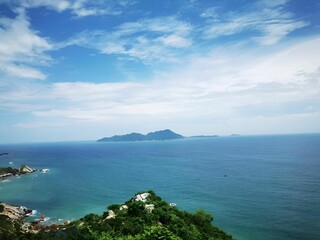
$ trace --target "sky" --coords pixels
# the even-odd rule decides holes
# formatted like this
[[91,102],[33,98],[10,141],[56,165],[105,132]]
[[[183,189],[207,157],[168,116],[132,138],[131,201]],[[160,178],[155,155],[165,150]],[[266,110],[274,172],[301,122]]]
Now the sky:
[[320,133],[320,2],[316,0],[106,0],[0,0],[0,143],[93,140],[112,135],[136,132],[144,133],[168,128],[185,136],[197,135],[266,134]]

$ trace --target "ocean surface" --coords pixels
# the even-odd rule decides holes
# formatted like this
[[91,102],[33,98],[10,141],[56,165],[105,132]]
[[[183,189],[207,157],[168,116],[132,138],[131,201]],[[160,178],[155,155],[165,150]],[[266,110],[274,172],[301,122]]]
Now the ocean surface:
[[216,225],[240,240],[320,239],[320,134],[295,135],[249,136],[185,139],[181,140],[115,143],[78,142],[0,145],[0,152],[10,152],[9,156],[0,156],[0,167],[10,166],[18,168],[22,164],[41,169],[46,168],[51,169],[46,173],[38,172],[24,176],[11,178],[5,181],[0,181],[0,201],[26,206],[37,211],[34,218],[38,218],[42,212],[49,221],[60,221],[76,219],[88,213],[101,213],[106,210],[106,206],[115,203],[121,203],[131,198],[136,192],[152,189],[165,200],[171,203],[176,203],[179,209],[194,211],[200,208],[212,213]]

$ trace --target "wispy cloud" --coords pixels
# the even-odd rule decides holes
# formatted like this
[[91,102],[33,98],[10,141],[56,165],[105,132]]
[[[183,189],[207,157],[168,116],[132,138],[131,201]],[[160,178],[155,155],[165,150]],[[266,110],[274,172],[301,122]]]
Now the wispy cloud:
[[307,26],[309,23],[303,20],[296,19],[291,12],[285,10],[285,5],[288,1],[284,0],[282,1],[260,1],[247,8],[240,12],[230,12],[223,15],[216,9],[209,9],[203,12],[200,16],[207,18],[208,24],[203,29],[203,37],[207,39],[215,39],[220,37],[233,35],[243,33],[249,34],[250,37],[262,45],[271,45],[276,43],[295,30]]
[[46,75],[32,66],[37,65],[47,65],[51,60],[50,56],[44,53],[52,48],[52,45],[44,38],[39,36],[37,32],[33,31],[30,27],[30,23],[23,10],[19,9],[17,12],[17,18],[0,18],[0,71],[4,72],[10,75],[27,78],[44,79]]
[[23,0],[21,1],[14,1],[12,2],[20,4],[20,6],[26,8],[45,7],[61,12],[71,7],[72,5],[72,1],[62,0],[50,1],[52,0]]
[[295,18],[292,13],[285,9],[285,4],[289,1],[285,0],[274,2],[266,0],[259,1],[238,12],[231,12],[223,13],[223,8],[219,6],[208,8],[199,15],[205,20],[200,24],[200,22],[194,22],[190,23],[183,20],[177,16],[166,16],[154,18],[144,18],[129,22],[123,23],[111,30],[90,30],[79,33],[67,41],[59,44],[62,47],[70,45],[78,45],[95,49],[103,53],[116,56],[128,60],[138,60],[148,64],[155,62],[153,61],[171,62],[178,61],[181,57],[186,58],[186,53],[190,55],[197,51],[202,51],[202,44],[206,45],[206,52],[215,45],[208,44],[208,40],[244,33],[243,41],[252,43],[253,41],[261,45],[272,45],[278,42],[294,31],[308,25],[308,22]]
[[175,50],[188,47],[192,45],[192,40],[191,36],[192,30],[192,26],[171,16],[172,17],[166,17],[146,19],[139,20],[135,22],[128,22],[120,25],[113,31],[109,32],[96,30],[97,31],[84,31],[60,46],[79,45],[96,49],[105,54],[113,54],[140,60],[149,63],[155,60],[164,61],[175,61],[178,54]]
[[60,12],[69,11],[78,18],[90,16],[107,15],[117,15],[122,13],[122,9],[129,6],[134,4],[134,1],[126,0],[118,1],[120,2],[109,0],[111,1],[101,1],[79,0],[73,0],[69,1],[65,0],[24,0],[20,1],[16,0],[12,0],[11,4],[19,5],[20,7],[27,8],[31,8],[44,7]]
[[[190,58],[185,66],[179,70],[162,73],[156,78],[149,82],[106,83],[72,82],[57,83],[47,86],[42,85],[16,89],[0,95],[0,108],[4,108],[3,104],[10,103],[11,109],[28,109],[37,120],[31,125],[27,123],[18,126],[29,127],[41,126],[48,119],[57,119],[59,124],[64,122],[72,125],[76,123],[80,125],[87,123],[121,125],[131,124],[139,121],[152,122],[152,126],[158,126],[174,119],[177,123],[182,122],[185,129],[190,129],[190,135],[194,126],[194,122],[205,125],[208,131],[219,132],[219,126],[224,129],[228,126],[235,128],[241,123],[255,121],[254,125],[262,129],[263,124],[271,123],[270,132],[274,132],[275,122],[290,119],[302,120],[311,122],[314,117],[319,115],[320,106],[319,73],[320,39],[317,38],[290,46],[283,50],[261,56],[260,53],[239,52],[236,56],[227,50],[222,52],[216,51],[211,52],[204,56]],[[249,132],[249,127],[240,126]],[[258,108],[264,109],[264,111],[254,111]],[[292,110],[295,105],[301,107]],[[213,62],[214,58],[221,59]],[[298,54],[298,58],[291,57]]]
[[26,9],[33,8],[43,7],[59,12],[68,11],[77,18],[87,17],[88,16],[111,15],[118,15],[122,13],[124,9],[133,5],[137,2],[133,0],[111,0],[105,1],[101,0],[97,1],[83,0],[0,0],[0,3],[4,3],[9,4],[14,8],[22,8]]
[[3,63],[3,64],[0,68],[0,70],[10,75],[12,75],[18,77],[36,79],[40,79],[42,80],[46,78],[46,75],[40,71],[34,68],[28,67],[24,65],[20,64],[19,65],[15,64],[7,63]]
[[[228,12],[224,11],[223,6],[210,7],[205,10],[196,1],[176,15],[165,16],[151,13],[122,15],[108,26],[103,25],[107,17],[83,18],[89,16],[120,14],[126,8],[137,2],[133,0],[111,1],[100,1],[78,0],[71,1],[27,0],[18,1],[0,0],[14,6],[14,13],[0,19],[0,109],[3,114],[1,127],[10,134],[8,129],[23,128],[24,132],[31,128],[30,132],[38,131],[39,139],[48,128],[60,129],[62,138],[66,136],[66,131],[71,131],[80,138],[84,131],[89,137],[92,129],[100,137],[101,132],[109,127],[109,134],[135,130],[147,131],[159,128],[171,127],[186,134],[205,133],[227,133],[231,131],[242,133],[273,132],[284,132],[282,124],[290,128],[287,132],[293,132],[304,124],[309,126],[302,129],[319,130],[320,104],[320,38],[315,34],[307,36],[292,37],[288,42],[280,40],[309,24],[305,19],[298,19],[286,8],[287,0],[272,1],[262,0],[241,8],[227,6]],[[28,9],[42,7],[41,12],[49,9],[63,14],[50,14],[68,22],[67,34],[75,34],[70,29],[80,32],[61,42],[52,42],[41,34],[49,34],[54,40],[67,35],[56,35],[52,31],[36,32],[31,25],[31,21],[26,15]],[[140,81],[130,75],[128,82],[101,82],[105,73],[94,73],[90,79],[84,79],[89,73],[85,68],[87,50],[77,48],[63,49],[69,46],[79,46],[92,49],[103,54],[88,63],[88,68],[96,69],[94,65],[99,61],[103,69],[105,62],[107,67],[124,64],[144,75]],[[54,60],[49,56],[49,51],[57,51],[56,56],[67,59],[69,63],[83,67],[79,72],[84,73],[82,79],[77,80],[75,76],[59,72],[62,68],[59,63],[54,67],[49,81],[28,81],[20,78],[41,79],[47,78],[42,66],[49,66]],[[123,69],[108,74],[108,81],[115,75],[115,81],[126,74]],[[76,24],[88,23],[89,28],[83,27]],[[13,121],[6,119],[16,114]],[[83,57],[78,65],[77,56]],[[54,79],[53,74],[59,75],[60,79]],[[219,5],[208,1],[209,6]],[[53,130],[46,136],[57,133]],[[115,56],[104,58],[104,54]],[[44,26],[39,24],[39,30]],[[141,62],[134,63],[130,60]],[[144,74],[147,68],[148,74]]]

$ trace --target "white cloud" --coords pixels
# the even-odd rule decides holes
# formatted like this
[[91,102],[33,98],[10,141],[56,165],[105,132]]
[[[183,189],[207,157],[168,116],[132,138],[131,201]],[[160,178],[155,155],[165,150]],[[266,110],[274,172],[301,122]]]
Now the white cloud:
[[45,75],[41,72],[33,67],[33,65],[44,65],[50,63],[51,58],[44,53],[52,48],[51,44],[44,38],[39,36],[37,32],[33,31],[30,27],[30,23],[25,15],[23,10],[19,9],[17,17],[13,19],[9,18],[0,18],[0,63],[1,65],[0,70],[8,74],[15,76],[29,78],[44,79]]
[[190,40],[186,38],[184,38],[175,34],[172,34],[164,37],[160,37],[155,41],[159,41],[163,44],[170,47],[176,47],[178,48],[183,47],[187,47],[191,45],[192,44]]
[[20,1],[21,6],[25,8],[31,8],[40,7],[44,6],[50,8],[59,12],[61,12],[71,7],[72,5],[73,4],[69,1],[65,0],[54,0],[56,1],[48,0],[22,0],[24,1]]
[[262,45],[271,45],[276,43],[292,32],[310,24],[303,20],[295,19],[291,12],[285,10],[284,7],[288,1],[285,0],[281,1],[258,1],[254,6],[246,8],[244,12],[230,12],[224,15],[212,14],[211,15],[205,11],[202,16],[212,20],[203,29],[203,38],[212,39],[237,34],[244,32],[253,36],[252,38]]
[[188,47],[192,45],[192,37],[191,39],[192,26],[185,22],[178,20],[174,17],[162,17],[160,18],[144,19],[134,22],[128,22],[120,25],[113,32],[97,31],[86,31],[79,34],[73,38],[62,44],[63,46],[74,45],[79,45],[96,49],[107,54],[117,54],[149,63],[155,60],[166,61],[175,61],[179,53],[175,50]]
[[320,38],[314,38],[316,39],[305,40],[305,41],[286,48],[286,50],[280,52],[269,57],[267,61],[256,62],[252,68],[246,70],[245,73],[251,80],[255,75],[260,77],[254,80],[261,83],[274,82],[278,82],[286,84],[290,83],[295,84],[305,84],[310,74],[319,74],[320,58],[317,53],[320,53]]
[[40,71],[33,68],[27,67],[23,65],[18,65],[7,63],[6,63],[1,66],[0,65],[0,70],[10,75],[11,75],[24,78],[38,79],[43,80],[46,78],[46,75],[41,72]]
[[205,18],[209,18],[214,19],[219,17],[219,12],[217,7],[211,7],[213,8],[208,8],[200,14],[200,17]]
[[[193,57],[187,60],[182,69],[160,74],[151,82],[102,83],[65,82],[52,84],[48,86],[36,85],[6,92],[0,95],[0,108],[7,108],[30,111],[36,120],[31,123],[22,123],[20,127],[31,127],[44,126],[46,119],[51,121],[50,126],[54,125],[53,118],[57,120],[58,127],[64,123],[81,127],[89,123],[93,126],[104,124],[110,126],[117,126],[122,129],[130,129],[134,124],[145,131],[168,126],[174,126],[176,130],[188,134],[195,134],[200,132],[223,133],[239,132],[244,133],[298,131],[303,133],[303,121],[309,122],[313,126],[307,126],[305,131],[315,131],[320,128],[315,123],[315,117],[319,116],[320,102],[320,85],[319,76],[320,58],[319,37],[291,45],[280,51],[271,53],[251,52],[228,50],[211,52],[204,56]],[[291,121],[287,129],[282,127],[284,120]],[[255,111],[258,107],[262,111]],[[269,124],[268,128],[262,124]]]
[[303,21],[277,21],[277,22],[270,24],[265,25],[261,30],[264,35],[263,36],[254,38],[256,40],[261,44],[264,45],[271,45],[276,43],[289,34],[295,30],[306,26],[309,24]]
[[68,0],[70,1],[64,0],[24,0],[20,1],[14,0],[9,3],[14,3],[19,6],[25,8],[30,8],[45,7],[54,10],[58,12],[69,11],[78,18],[82,17],[102,15],[117,15],[121,13],[123,7],[127,7],[135,3],[132,1],[119,1],[121,2],[113,1],[101,1],[79,0]]

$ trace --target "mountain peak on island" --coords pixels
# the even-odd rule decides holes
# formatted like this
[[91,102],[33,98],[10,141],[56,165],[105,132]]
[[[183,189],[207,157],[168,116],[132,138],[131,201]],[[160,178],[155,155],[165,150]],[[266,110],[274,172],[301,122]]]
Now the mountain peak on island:
[[180,139],[184,138],[183,136],[174,132],[169,129],[164,129],[166,130],[162,130],[148,133],[149,134],[144,135],[140,133],[133,133],[122,135],[117,135],[110,137],[105,137],[101,139],[98,140],[98,142],[114,142],[133,141],[147,141],[158,140],[156,141],[162,140],[160,141],[167,140]]
[[148,133],[146,136],[148,140],[166,140],[175,139],[179,139],[183,138],[183,136],[172,131],[168,129],[164,129],[166,130],[162,130]]

